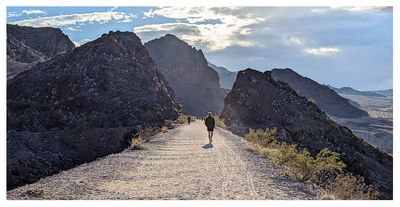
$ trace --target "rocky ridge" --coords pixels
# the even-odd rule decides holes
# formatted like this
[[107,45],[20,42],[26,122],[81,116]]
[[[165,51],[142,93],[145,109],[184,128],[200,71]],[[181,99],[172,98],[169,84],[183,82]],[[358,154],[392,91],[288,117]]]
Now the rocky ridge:
[[375,184],[382,194],[382,199],[391,199],[393,191],[392,169],[393,158],[389,155],[372,146],[366,142],[352,134],[351,130],[338,124],[330,119],[318,106],[304,97],[299,96],[287,83],[275,80],[269,71],[264,73],[251,69],[247,69],[239,72],[236,80],[232,89],[225,99],[224,107],[221,116],[225,121],[225,123],[233,132],[243,135],[248,132],[249,128],[255,129],[262,128],[271,128],[276,127],[278,131],[280,141],[297,144],[301,148],[307,148],[314,155],[324,148],[328,148],[339,153],[347,165],[350,172],[364,176],[367,182]]
[[138,37],[133,32],[111,32],[70,52],[57,55],[49,60],[35,65],[32,69],[23,72],[7,82],[7,187],[11,188],[36,181],[41,178],[109,154],[121,151],[127,147],[129,138],[142,127],[149,126],[161,126],[165,120],[177,119],[179,108],[175,100],[173,92],[156,66]]

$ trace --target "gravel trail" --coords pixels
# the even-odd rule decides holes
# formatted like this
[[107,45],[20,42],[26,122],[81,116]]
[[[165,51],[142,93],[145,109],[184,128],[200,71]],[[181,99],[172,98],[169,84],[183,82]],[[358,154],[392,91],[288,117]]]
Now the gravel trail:
[[208,200],[244,199],[317,199],[316,193],[306,184],[294,181],[282,176],[280,169],[275,167],[266,159],[246,150],[244,139],[219,128],[214,132],[213,146],[208,145],[207,131],[202,121],[196,121],[189,125],[182,126],[157,135],[144,145],[144,150],[126,150],[121,153],[111,155],[40,180],[32,184],[23,186],[7,192],[7,199],[144,199],[187,199],[191,200],[202,199]]

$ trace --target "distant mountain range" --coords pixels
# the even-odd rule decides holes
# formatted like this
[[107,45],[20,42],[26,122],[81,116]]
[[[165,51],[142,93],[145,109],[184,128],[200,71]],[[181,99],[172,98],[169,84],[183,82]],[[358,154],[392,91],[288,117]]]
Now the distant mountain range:
[[356,90],[350,87],[335,88],[335,87],[328,85],[326,85],[330,88],[340,94],[357,95],[367,96],[376,97],[380,97],[393,96],[393,89],[384,90],[372,91],[362,91]]
[[230,89],[232,88],[236,78],[236,72],[229,71],[229,70],[223,67],[219,66],[217,66],[209,62],[208,61],[208,66],[214,69],[218,73],[220,84],[222,88]]

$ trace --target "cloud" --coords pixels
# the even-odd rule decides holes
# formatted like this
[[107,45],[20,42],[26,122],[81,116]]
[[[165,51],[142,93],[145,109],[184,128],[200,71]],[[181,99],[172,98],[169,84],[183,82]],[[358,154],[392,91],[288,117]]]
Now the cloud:
[[383,6],[354,6],[352,7],[331,7],[332,10],[342,10],[352,12],[391,12],[393,11],[393,7]]
[[159,16],[175,20],[176,22],[160,24],[152,24],[143,26],[135,27],[134,32],[138,34],[142,39],[147,40],[161,36],[167,33],[171,33],[179,37],[190,44],[197,46],[209,51],[221,50],[231,46],[238,45],[245,47],[252,46],[254,43],[249,39],[244,38],[253,32],[249,27],[250,26],[262,22],[264,18],[254,16],[248,13],[244,16],[240,14],[240,9],[235,7],[226,7],[222,10],[218,8],[200,7],[164,7],[157,9],[152,9],[144,13],[144,16],[148,18]]
[[63,29],[73,32],[76,31],[83,31],[80,29],[75,27],[69,26]]
[[47,12],[43,10],[35,9],[30,9],[26,10],[24,10],[23,9],[22,14],[28,15],[37,14],[43,14],[43,15],[47,14]]
[[335,47],[319,47],[315,48],[306,48],[305,51],[306,53],[317,56],[326,56],[335,54],[341,51],[339,48]]
[[11,22],[11,24],[17,24],[21,26],[44,27],[62,27],[72,25],[81,24],[79,25],[91,24],[95,23],[102,24],[112,21],[123,22],[131,22],[136,16],[132,14],[128,13],[112,11],[107,11],[105,12],[100,12],[86,13],[74,14],[62,15],[47,17],[41,17],[37,18]]
[[76,47],[78,47],[90,41],[92,41],[92,39],[84,39],[80,40],[74,41],[73,42]]

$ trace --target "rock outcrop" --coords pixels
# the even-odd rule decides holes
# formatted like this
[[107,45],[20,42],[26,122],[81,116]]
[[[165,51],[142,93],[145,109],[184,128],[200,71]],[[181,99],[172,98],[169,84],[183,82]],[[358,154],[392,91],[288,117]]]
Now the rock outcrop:
[[288,143],[295,143],[301,148],[307,148],[314,155],[324,148],[328,148],[339,153],[347,165],[350,172],[364,176],[367,182],[375,184],[382,194],[382,199],[391,199],[393,186],[392,161],[392,157],[376,148],[359,138],[353,135],[349,129],[338,124],[332,120],[312,102],[303,97],[299,96],[289,85],[284,82],[273,79],[269,71],[264,73],[251,69],[247,69],[239,72],[233,87],[225,99],[224,107],[221,116],[225,120],[225,124],[234,132],[242,135],[247,133],[248,129],[269,128],[276,127],[279,134],[279,139]]
[[208,61],[208,66],[212,68],[218,73],[220,84],[222,88],[231,89],[235,81],[236,77],[237,74],[234,72],[232,72],[227,69],[223,67],[217,66],[209,62]]
[[63,34],[59,28],[55,28],[47,27],[37,28],[22,26],[7,24],[7,79],[12,78],[19,73],[30,69],[35,63],[44,61],[58,54],[68,52],[73,50],[75,46],[74,45],[67,35]]
[[[67,52],[73,50],[75,46],[68,36],[62,33],[61,29],[57,28],[45,27],[38,27],[38,28],[8,24],[7,25],[7,37],[11,42],[18,41],[17,45],[22,45],[34,51],[39,54],[45,58],[53,57],[58,54]],[[21,62],[35,62],[30,59],[22,58],[21,53],[8,53],[8,59],[13,60]],[[24,52],[23,50],[18,52]]]
[[327,86],[322,85],[306,77],[300,75],[294,71],[290,69],[286,68],[287,69],[275,69],[271,70],[272,78],[288,83],[298,94],[314,101],[320,109],[333,116],[344,118],[357,118],[361,117],[368,116],[367,112],[354,106],[346,99],[337,94],[334,90],[331,89]]
[[219,87],[218,73],[208,66],[202,51],[190,46],[185,42],[172,35],[168,34],[163,37],[149,41],[145,45],[158,68],[164,76],[174,91],[178,102],[182,105],[182,111],[187,114],[198,115],[204,115],[208,112],[219,113],[223,106],[223,101],[227,91]]
[[127,147],[127,141],[139,128],[147,126],[160,126],[167,120],[177,119],[179,110],[173,92],[156,66],[138,37],[133,32],[110,32],[93,41],[89,42],[70,52],[58,55],[45,62],[36,64],[32,69],[23,72],[7,82],[7,181],[9,189],[26,183],[30,183],[41,178],[109,154],[121,151]]

